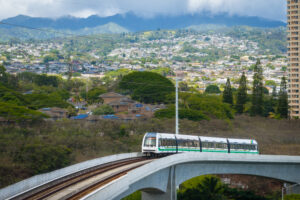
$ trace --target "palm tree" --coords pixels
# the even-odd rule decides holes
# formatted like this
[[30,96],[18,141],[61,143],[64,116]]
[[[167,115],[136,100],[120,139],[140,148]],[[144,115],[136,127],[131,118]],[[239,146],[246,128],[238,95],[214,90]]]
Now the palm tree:
[[214,176],[205,176],[200,182],[199,184],[195,185],[191,181],[192,187],[187,189],[181,188],[178,193],[178,200],[227,200],[227,198],[224,193],[225,191],[226,186],[222,183],[218,177]]
[[220,179],[214,176],[210,176],[212,177],[205,177],[202,183],[198,184],[197,188],[200,190],[203,198],[201,199],[212,200],[222,200],[226,199],[223,194],[224,190],[224,188],[221,182],[220,183]]

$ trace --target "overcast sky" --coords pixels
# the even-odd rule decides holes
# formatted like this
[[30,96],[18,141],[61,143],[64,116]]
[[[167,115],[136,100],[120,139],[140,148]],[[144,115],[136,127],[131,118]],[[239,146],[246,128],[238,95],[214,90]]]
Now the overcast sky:
[[49,17],[56,18],[61,16],[70,15],[78,17],[87,17],[95,14],[101,16],[109,16],[120,13],[125,13],[130,11],[140,16],[147,17],[152,17],[156,15],[179,15],[189,13],[200,13],[205,11],[214,14],[225,12],[234,15],[232,14],[251,16],[257,16],[277,20],[286,21],[286,0],[0,0],[0,19],[11,17],[21,14],[37,17]]

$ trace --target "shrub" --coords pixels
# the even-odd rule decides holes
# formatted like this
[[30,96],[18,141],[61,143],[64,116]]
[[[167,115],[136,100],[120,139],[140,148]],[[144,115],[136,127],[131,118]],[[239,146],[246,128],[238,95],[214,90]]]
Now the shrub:
[[[208,117],[201,112],[196,110],[186,109],[179,109],[179,118],[182,119],[188,119],[194,121],[209,120],[209,117]],[[170,107],[166,109],[162,109],[155,112],[155,117],[160,118],[174,118],[175,116],[175,108],[174,106],[170,106]]]
[[15,155],[15,160],[19,162],[23,162],[28,165],[31,170],[35,173],[43,173],[55,170],[66,166],[70,164],[71,163],[71,159],[70,155],[71,153],[71,149],[70,149],[65,146],[57,146],[45,144],[41,144],[37,143],[38,144],[29,144],[24,146],[20,151],[20,152]]

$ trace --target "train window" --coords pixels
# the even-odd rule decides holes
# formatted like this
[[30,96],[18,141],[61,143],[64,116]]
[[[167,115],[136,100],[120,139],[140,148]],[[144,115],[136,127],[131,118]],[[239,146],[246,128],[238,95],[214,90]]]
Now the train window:
[[146,137],[144,142],[144,146],[147,147],[155,147],[156,145],[156,137]]
[[231,149],[235,149],[248,150],[256,150],[256,145],[244,144],[231,144],[230,147]]
[[223,149],[227,149],[227,143],[217,143],[216,146],[216,148]]
[[[200,147],[200,145],[199,140],[189,140],[179,139],[177,140],[178,146],[183,147]],[[175,144],[174,145],[175,147]]]
[[182,146],[182,141],[183,140],[179,139],[177,141],[178,146]]
[[210,142],[203,142],[202,144],[202,148],[216,148],[216,143]]
[[188,146],[193,147],[200,147],[200,145],[199,140],[191,140],[190,143],[190,145]]
[[207,142],[202,142],[202,148],[209,148],[209,143]]
[[189,145],[189,140],[179,139],[178,142],[178,146],[183,147],[188,147]]
[[163,146],[170,147],[176,146],[176,143],[174,139],[162,138],[159,140],[159,146]]

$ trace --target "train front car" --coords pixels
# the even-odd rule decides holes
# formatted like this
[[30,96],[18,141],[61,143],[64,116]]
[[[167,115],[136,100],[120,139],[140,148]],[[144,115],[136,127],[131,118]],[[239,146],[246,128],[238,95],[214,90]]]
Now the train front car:
[[158,147],[157,149],[158,144],[157,133],[146,133],[143,139],[142,148],[142,153],[146,156],[153,156],[157,154],[158,152]]

